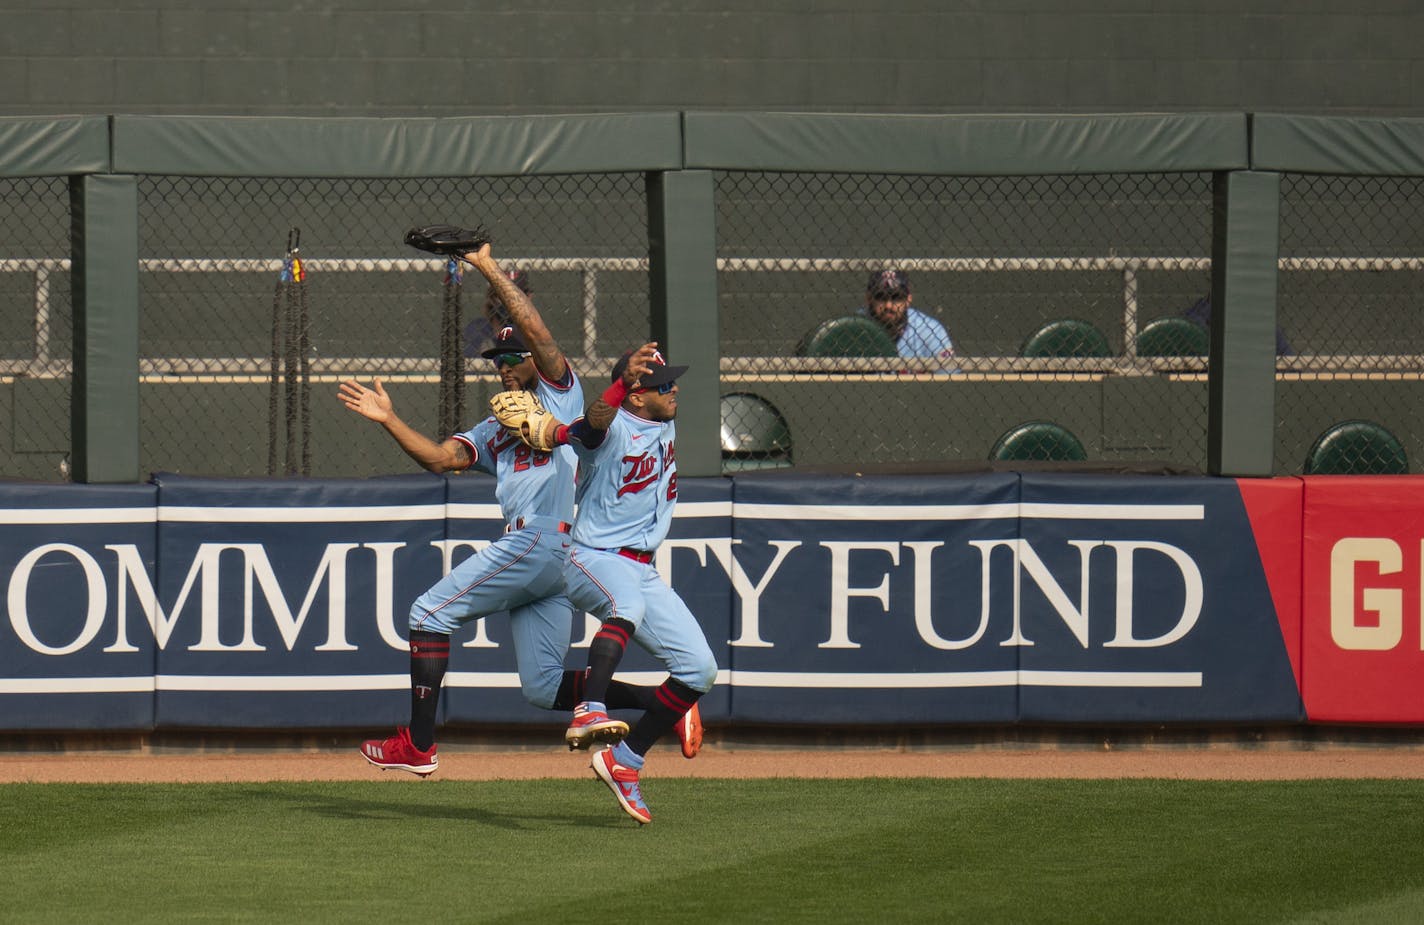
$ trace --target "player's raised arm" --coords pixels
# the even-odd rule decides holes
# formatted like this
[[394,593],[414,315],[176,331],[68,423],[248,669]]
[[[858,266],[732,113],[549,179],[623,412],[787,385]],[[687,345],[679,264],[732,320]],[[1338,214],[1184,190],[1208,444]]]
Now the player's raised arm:
[[649,342],[632,352],[621,377],[588,406],[584,419],[593,430],[607,430],[627,394],[638,387],[641,377],[649,371],[650,364],[657,353],[657,342]]
[[490,244],[486,243],[476,251],[463,255],[463,259],[481,272],[507,310],[512,324],[517,329],[524,344],[530,352],[539,371],[545,379],[554,382],[562,382],[568,369],[567,360],[558,346],[536,307],[526,293],[509,278],[492,255]]

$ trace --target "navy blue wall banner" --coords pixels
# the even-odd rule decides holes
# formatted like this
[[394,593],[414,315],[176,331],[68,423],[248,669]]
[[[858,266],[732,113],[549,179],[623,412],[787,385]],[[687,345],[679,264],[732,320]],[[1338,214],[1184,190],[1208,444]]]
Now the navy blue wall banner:
[[[719,661],[718,685],[702,702],[708,722],[783,725],[873,725],[1295,722],[1305,718],[1282,627],[1299,625],[1299,614],[1276,613],[1299,599],[1269,587],[1253,536],[1271,535],[1272,525],[1249,521],[1238,483],[1228,479],[1006,473],[951,476],[815,476],[770,472],[680,482],[677,517],[655,563],[697,616]],[[377,733],[408,719],[408,611],[413,600],[455,564],[495,538],[503,528],[490,477],[417,474],[365,480],[223,480],[162,474],[143,487],[0,485],[0,577],[7,583],[7,618],[0,628],[0,729],[357,728]],[[523,702],[505,615],[496,615],[455,635],[441,720],[459,726],[562,725],[565,719]],[[619,674],[634,683],[660,684],[664,671],[635,645]],[[567,666],[582,669],[593,621],[576,614]]]
[[447,485],[441,477],[420,474],[372,480],[214,480],[158,475],[158,573],[154,617],[158,655],[156,722],[159,727],[301,727],[346,726],[407,717],[408,701],[389,692],[408,690],[406,615],[410,602],[441,575]]
[[1022,477],[1021,544],[1016,550],[994,550],[994,586],[1014,591],[1018,604],[998,611],[999,624],[1011,628],[990,634],[1020,652],[1020,720],[1026,722],[1277,722],[1303,719],[1300,696],[1236,482],[1213,478],[1026,474]]
[[156,652],[152,633],[128,631],[132,624],[118,615],[137,620],[131,586],[149,579],[156,565],[156,489],[152,486],[58,486],[0,482],[0,574],[6,582],[6,620],[0,628],[0,729],[98,730],[148,728],[153,724]]
[[800,478],[785,476],[738,479],[734,488],[734,527],[741,575],[731,657],[734,715],[740,720],[762,723],[1011,723],[1017,718],[1016,650],[987,635],[982,625],[983,574],[976,545],[1017,538],[1019,478],[1005,474],[954,477]]

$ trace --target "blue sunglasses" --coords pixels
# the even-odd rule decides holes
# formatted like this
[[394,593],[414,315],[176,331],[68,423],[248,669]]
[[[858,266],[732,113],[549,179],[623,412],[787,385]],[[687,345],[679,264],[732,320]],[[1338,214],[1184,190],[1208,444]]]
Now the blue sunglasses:
[[675,380],[657,386],[640,388],[634,391],[639,392],[655,391],[659,394],[665,395],[671,393],[675,385]]

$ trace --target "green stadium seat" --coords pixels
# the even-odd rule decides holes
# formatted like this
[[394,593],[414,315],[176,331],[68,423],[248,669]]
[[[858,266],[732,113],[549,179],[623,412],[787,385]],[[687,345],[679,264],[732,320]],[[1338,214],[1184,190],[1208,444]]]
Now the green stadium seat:
[[1020,350],[1020,356],[1027,358],[1038,358],[1107,357],[1113,354],[1106,338],[1100,330],[1090,322],[1079,319],[1059,319],[1048,323],[1032,333],[1024,342]]
[[1150,322],[1139,331],[1136,342],[1138,357],[1193,357],[1206,356],[1209,351],[1209,335],[1206,329],[1184,317],[1163,317]]
[[825,320],[806,335],[798,345],[797,354],[803,357],[894,357],[898,355],[896,344],[880,324],[867,317],[853,315]]
[[791,467],[792,444],[790,428],[782,414],[767,400],[751,392],[733,392],[722,396],[720,402],[721,420],[720,433],[723,473]]
[[991,449],[989,459],[1004,461],[1082,461],[1087,459],[1087,453],[1081,441],[1070,431],[1058,424],[1046,421],[1030,421],[1015,426],[1000,436]]
[[1329,474],[1405,474],[1410,471],[1404,447],[1395,435],[1386,428],[1371,421],[1357,419],[1339,422],[1326,429],[1316,440],[1308,452],[1303,472],[1308,475]]

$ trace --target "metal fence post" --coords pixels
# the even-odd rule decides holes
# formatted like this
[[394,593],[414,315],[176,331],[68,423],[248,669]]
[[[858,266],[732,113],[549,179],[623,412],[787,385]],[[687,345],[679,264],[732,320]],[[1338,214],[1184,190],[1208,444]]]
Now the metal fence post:
[[678,472],[688,476],[713,476],[721,474],[719,339],[714,188],[712,172],[706,169],[648,173],[647,182],[652,313],[652,335],[667,352],[670,362],[691,367],[680,381],[677,442]]
[[78,483],[140,482],[139,449],[138,202],[136,177],[113,175],[80,175],[71,180],[71,215],[74,370],[71,403],[72,451],[72,479]]
[[1215,174],[1213,195],[1212,304],[1208,400],[1208,472],[1213,475],[1252,477],[1272,475],[1275,424],[1276,308],[1280,212],[1280,173],[1232,170]]

